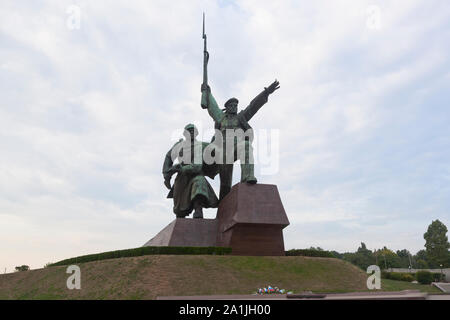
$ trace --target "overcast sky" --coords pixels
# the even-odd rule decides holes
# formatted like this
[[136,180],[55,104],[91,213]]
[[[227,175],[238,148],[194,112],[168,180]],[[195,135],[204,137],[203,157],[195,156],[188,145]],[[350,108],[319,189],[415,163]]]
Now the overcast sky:
[[[319,246],[327,250],[355,251],[362,240],[371,250],[385,246],[395,250],[406,248],[414,253],[424,248],[423,234],[432,220],[439,219],[450,228],[450,6],[448,1],[259,1],[30,1],[2,0],[0,4],[0,273],[26,263],[33,269],[73,256],[141,246],[174,219],[171,200],[167,199],[161,171],[164,155],[181,134],[177,131],[192,121],[199,127],[202,140],[211,139],[212,120],[200,106],[200,85],[202,81],[202,12],[206,11],[206,23],[210,56],[209,77],[212,91],[220,105],[233,96],[239,98],[241,109],[276,78],[281,86],[250,122],[253,128],[271,134],[275,169],[264,172],[262,163],[256,165],[257,181],[277,185],[290,223],[284,231],[286,249]],[[215,218],[215,210],[207,209],[204,217]],[[241,172],[236,164],[234,182],[238,181]],[[217,176],[212,185],[219,194]]]

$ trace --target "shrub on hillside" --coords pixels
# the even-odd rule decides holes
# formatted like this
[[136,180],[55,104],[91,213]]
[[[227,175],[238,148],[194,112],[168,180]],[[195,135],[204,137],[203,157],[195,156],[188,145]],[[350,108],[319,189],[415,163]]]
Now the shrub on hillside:
[[430,284],[432,281],[433,283],[433,275],[431,272],[427,271],[418,271],[416,275],[417,279],[417,281],[421,284]]
[[231,248],[227,247],[172,247],[164,246],[158,247],[149,246],[145,247],[141,247],[132,249],[119,250],[88,255],[66,259],[50,265],[51,266],[58,266],[102,260],[126,257],[131,257],[147,255],[167,254],[174,255],[225,255],[231,253]]
[[15,270],[19,272],[23,271],[27,271],[29,270],[29,266],[25,265],[21,265],[23,266],[17,266],[16,265]]
[[286,256],[299,256],[318,257],[324,257],[333,258],[335,257],[331,252],[322,250],[312,249],[290,249],[292,250],[285,251]]

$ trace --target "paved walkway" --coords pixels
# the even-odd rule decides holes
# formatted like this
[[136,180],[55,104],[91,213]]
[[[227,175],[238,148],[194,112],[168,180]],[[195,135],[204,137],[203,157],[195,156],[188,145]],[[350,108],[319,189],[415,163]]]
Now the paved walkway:
[[438,295],[429,295],[427,298],[427,300],[450,300],[450,294],[442,294]]
[[167,296],[157,297],[157,300],[260,300],[264,299],[277,300],[417,300],[436,299],[441,299],[450,300],[450,295],[436,295],[430,296],[417,290],[404,290],[406,291],[394,292],[361,292],[338,294],[294,294],[290,295],[282,294],[260,295],[222,295],[200,296]]
[[435,286],[441,290],[442,291],[446,293],[450,293],[450,283],[433,283],[434,285]]

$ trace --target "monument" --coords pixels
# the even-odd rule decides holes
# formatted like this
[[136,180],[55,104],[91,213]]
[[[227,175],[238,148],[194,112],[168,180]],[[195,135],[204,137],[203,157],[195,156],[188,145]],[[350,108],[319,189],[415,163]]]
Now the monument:
[[[252,143],[253,131],[248,122],[267,101],[270,94],[281,87],[276,80],[255,97],[243,111],[237,112],[238,98],[232,98],[225,102],[223,111],[219,108],[208,84],[207,68],[209,59],[205,29],[205,21],[203,16],[203,37],[204,42],[203,59],[203,82],[201,86],[201,107],[207,110],[214,122],[215,134],[210,143],[197,141],[197,130],[193,124],[186,125],[184,132],[185,139],[177,142],[166,154],[163,166],[164,185],[170,190],[168,197],[174,201],[173,211],[177,218],[147,242],[143,246],[214,246],[231,247],[233,255],[269,255],[273,256],[284,255],[283,229],[290,224],[276,186],[258,183],[254,173],[254,164]],[[241,181],[231,188],[233,165],[239,159],[241,166]],[[220,179],[219,199],[204,176],[214,179],[217,174]],[[215,219],[203,219],[203,208],[218,208]],[[176,177],[172,187],[171,178],[175,173]],[[193,211],[193,219],[185,219]]]

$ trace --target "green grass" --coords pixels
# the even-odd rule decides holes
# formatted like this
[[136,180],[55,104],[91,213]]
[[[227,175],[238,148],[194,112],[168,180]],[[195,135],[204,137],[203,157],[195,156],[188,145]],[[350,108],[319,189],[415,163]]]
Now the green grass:
[[[9,274],[0,275],[0,299],[154,299],[158,296],[220,295],[227,294],[252,294],[258,289],[269,285],[299,293],[306,291],[324,293],[367,292],[366,282],[368,275],[362,270],[346,261],[330,258],[319,258],[296,256],[278,257],[229,256],[227,255],[149,255],[138,257],[128,257],[82,263],[78,263],[81,270],[81,290],[68,290],[66,286],[67,275],[65,265]],[[430,285],[423,285],[387,279],[382,279],[382,291],[419,290],[424,293],[439,294],[440,290]]]
[[442,293],[442,291],[435,287],[431,285],[425,285],[412,283],[410,282],[393,280],[389,279],[382,279],[381,282],[381,290],[384,291],[391,291],[414,290],[418,290],[425,293],[433,294],[437,294]]

